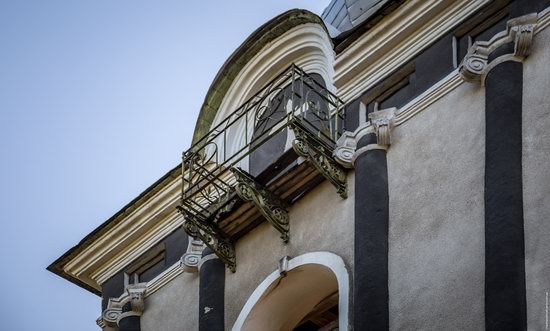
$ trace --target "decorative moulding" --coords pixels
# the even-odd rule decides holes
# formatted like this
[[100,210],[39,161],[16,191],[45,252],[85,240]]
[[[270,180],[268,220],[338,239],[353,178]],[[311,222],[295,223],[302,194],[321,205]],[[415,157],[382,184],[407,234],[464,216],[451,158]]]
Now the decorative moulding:
[[111,277],[165,237],[183,222],[182,218],[174,210],[178,203],[181,192],[181,177],[176,177],[158,192],[137,208],[128,214],[123,216],[122,221],[97,239],[76,256],[66,263],[63,268],[64,272],[80,280],[99,291],[102,283]]
[[181,227],[183,220],[180,214],[175,211],[177,200],[172,200],[170,205],[172,209],[172,211],[169,216],[161,220],[140,237],[123,249],[122,254],[111,259],[99,267],[89,276],[99,284],[102,284],[150,249],[175,230]]
[[337,142],[336,147],[333,153],[335,160],[341,165],[347,168],[353,168],[353,163],[354,157],[357,147],[357,143],[362,137],[366,135],[374,132],[373,127],[369,121],[358,127],[354,132],[349,131],[345,131],[342,135]]
[[398,110],[395,117],[395,126],[398,126],[404,123],[427,108],[434,103],[465,82],[461,79],[457,69],[452,72],[440,81],[424,92],[409,102]]
[[190,236],[189,237],[189,241],[187,251],[182,257],[180,261],[180,265],[184,271],[188,272],[197,273],[198,271],[198,267],[201,257],[203,251],[205,247],[204,243],[200,239],[196,239]]
[[335,75],[334,82],[338,89],[338,95],[346,102],[355,99],[365,91],[377,84],[390,73],[413,58],[429,45],[445,34],[480,8],[487,4],[490,0],[440,0],[436,1],[412,1],[404,4],[337,56],[335,63]]
[[377,137],[377,144],[383,146],[387,146],[391,145],[391,129],[393,128],[395,121],[395,116],[396,108],[390,108],[370,113],[368,116],[375,133]]
[[[103,328],[107,326],[116,327],[123,318],[131,316],[141,316],[145,308],[145,303],[144,301],[147,288],[147,283],[139,283],[137,284],[132,284],[127,286],[126,291],[119,298],[110,298],[107,307],[103,312],[100,318],[96,319],[96,323],[99,327]],[[131,310],[126,312],[121,311],[126,303],[130,303]]]
[[[146,298],[153,294],[181,274],[185,272],[180,263],[181,262],[177,262],[153,279],[146,283],[146,289],[144,293],[144,298]],[[107,311],[108,307],[103,313],[102,316],[97,319],[96,323],[102,328],[115,325],[113,323],[108,321],[116,320],[122,312],[116,308],[121,307],[129,300],[127,291],[118,298],[109,299],[114,303],[111,303],[111,310]],[[103,318],[104,314],[110,316],[109,318]]]
[[[465,81],[472,82],[480,82],[483,86],[487,74],[496,66],[501,63],[508,61],[522,62],[530,53],[532,46],[534,33],[538,19],[538,15],[534,13],[512,19],[508,21],[506,30],[497,34],[488,41],[476,41],[469,49],[459,68],[460,75]],[[514,49],[513,53],[502,55],[490,61],[489,56],[498,48],[509,43],[514,43]]]
[[[396,112],[396,108],[389,108],[383,110],[377,111],[369,114],[369,121],[361,125],[353,132],[348,131],[344,132],[337,142],[333,155],[336,161],[343,166],[347,168],[353,168],[355,159],[363,152],[374,149],[386,149],[391,143],[391,131],[395,125]],[[366,135],[372,133],[376,134],[377,138],[377,144],[373,144],[357,149],[358,142]]]

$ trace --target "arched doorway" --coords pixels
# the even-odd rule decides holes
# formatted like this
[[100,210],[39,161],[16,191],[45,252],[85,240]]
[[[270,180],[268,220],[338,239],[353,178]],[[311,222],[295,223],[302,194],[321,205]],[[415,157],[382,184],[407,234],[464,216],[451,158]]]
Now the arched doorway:
[[348,274],[343,261],[339,256],[328,252],[316,252],[305,254],[289,260],[288,265],[284,270],[277,270],[272,273],[257,287],[244,306],[233,328],[234,331],[249,331],[262,330],[266,331],[317,330],[329,331],[337,329],[342,330],[348,330],[348,305],[349,283]]

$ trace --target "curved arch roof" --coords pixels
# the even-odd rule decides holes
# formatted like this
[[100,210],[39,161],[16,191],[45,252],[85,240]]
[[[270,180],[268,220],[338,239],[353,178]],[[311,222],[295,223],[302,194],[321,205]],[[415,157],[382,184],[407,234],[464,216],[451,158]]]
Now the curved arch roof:
[[193,144],[205,135],[209,130],[223,99],[234,80],[247,63],[265,46],[288,31],[297,26],[308,23],[315,23],[321,25],[329,36],[329,33],[322,19],[317,15],[309,11],[301,9],[292,9],[277,16],[260,27],[255,31],[233,52],[220,69],[209,88],[202,106],[196,123],[192,142]]

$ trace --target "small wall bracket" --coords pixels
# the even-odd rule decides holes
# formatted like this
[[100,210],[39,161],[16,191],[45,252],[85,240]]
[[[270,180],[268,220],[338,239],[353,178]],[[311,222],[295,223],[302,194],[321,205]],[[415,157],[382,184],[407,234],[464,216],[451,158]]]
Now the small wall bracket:
[[337,193],[343,198],[347,198],[347,179],[345,171],[334,159],[331,155],[332,151],[318,139],[309,133],[308,130],[301,128],[299,124],[292,121],[290,127],[295,135],[295,139],[292,145],[295,152],[300,156],[311,162],[320,173],[324,177],[337,189]]
[[289,239],[289,232],[290,228],[289,223],[289,217],[287,209],[287,203],[282,199],[263,185],[259,183],[249,174],[239,168],[231,168],[231,171],[235,177],[237,182],[235,188],[237,193],[242,200],[252,202],[261,213],[275,229],[281,233],[281,239],[286,243]]

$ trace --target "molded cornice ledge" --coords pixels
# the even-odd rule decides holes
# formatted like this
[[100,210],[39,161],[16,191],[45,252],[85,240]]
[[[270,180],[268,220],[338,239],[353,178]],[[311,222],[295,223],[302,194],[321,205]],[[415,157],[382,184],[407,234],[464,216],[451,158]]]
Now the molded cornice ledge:
[[[395,118],[396,108],[389,108],[383,110],[377,111],[369,114],[369,121],[362,124],[353,132],[345,131],[337,142],[333,155],[336,161],[343,166],[347,168],[353,168],[355,160],[359,155],[369,150],[378,149],[387,150],[391,142],[391,131],[395,125]],[[373,133],[377,136],[377,143],[368,145],[357,149],[358,142],[365,136]]]
[[[530,53],[532,46],[533,38],[538,19],[537,13],[533,13],[512,19],[507,22],[507,29],[497,34],[488,41],[476,41],[469,49],[459,68],[460,75],[465,81],[472,82],[480,82],[483,86],[488,73],[496,66],[501,63],[508,61],[522,62]],[[489,57],[497,48],[512,42],[514,43],[514,52],[509,54],[505,54],[498,57],[489,62]]]
[[[107,307],[103,312],[100,318],[96,320],[97,325],[102,328],[105,328],[106,326],[117,327],[121,319],[132,316],[140,316],[143,314],[145,307],[145,303],[144,301],[147,287],[147,283],[140,283],[136,284],[127,285],[126,291],[118,298],[110,298]],[[125,312],[122,311],[123,306],[129,302],[132,310]]]

